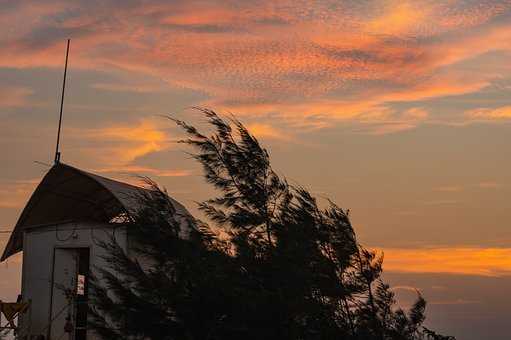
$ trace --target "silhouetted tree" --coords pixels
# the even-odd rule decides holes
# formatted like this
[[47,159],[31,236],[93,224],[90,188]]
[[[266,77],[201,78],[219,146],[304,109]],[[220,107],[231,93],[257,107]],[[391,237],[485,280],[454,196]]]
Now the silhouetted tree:
[[[96,276],[91,283],[92,291],[91,327],[105,339],[215,339],[222,334],[215,330],[233,305],[240,305],[236,291],[230,289],[240,286],[235,282],[239,272],[224,242],[218,240],[208,227],[185,215],[177,219],[175,207],[165,191],[157,187],[155,183],[147,181],[149,191],[140,192],[138,199],[142,208],[134,214],[133,220],[129,225],[129,236],[132,242],[129,255],[114,239],[103,244],[109,254],[106,258],[109,268],[97,268],[100,281]],[[217,336],[211,338],[214,331]]]
[[206,180],[217,189],[219,195],[199,204],[199,209],[228,236],[221,238],[206,224],[188,217],[185,224],[176,218],[176,211],[165,191],[152,182],[147,182],[149,190],[138,197],[143,208],[133,216],[128,229],[131,239],[136,245],[136,256],[130,256],[113,240],[103,246],[108,250],[109,268],[100,269],[100,277],[92,283],[94,294],[91,325],[106,339],[121,339],[130,336],[135,339],[318,339],[402,340],[441,339],[433,332],[423,328],[425,301],[421,296],[407,314],[395,306],[394,294],[381,278],[383,257],[358,245],[347,211],[330,202],[323,208],[305,188],[290,185],[272,169],[268,153],[237,119],[226,121],[210,110],[200,109],[214,129],[212,136],[207,136],[185,122],[172,119],[189,136],[181,142],[194,147],[193,157],[202,165]]

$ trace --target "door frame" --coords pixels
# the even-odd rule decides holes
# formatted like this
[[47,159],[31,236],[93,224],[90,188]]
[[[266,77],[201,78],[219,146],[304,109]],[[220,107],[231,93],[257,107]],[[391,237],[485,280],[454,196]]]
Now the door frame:
[[[47,333],[46,336],[48,340],[51,339],[52,322],[53,314],[52,312],[53,308],[53,302],[55,287],[54,277],[55,271],[54,273],[55,265],[55,255],[57,249],[89,249],[89,262],[90,260],[91,248],[90,246],[67,246],[59,245],[53,247],[52,252],[51,276],[50,287],[50,301],[49,305]],[[80,263],[76,262],[76,274],[78,271],[78,267]],[[73,336],[74,338],[74,331]],[[90,261],[89,265],[90,266]]]

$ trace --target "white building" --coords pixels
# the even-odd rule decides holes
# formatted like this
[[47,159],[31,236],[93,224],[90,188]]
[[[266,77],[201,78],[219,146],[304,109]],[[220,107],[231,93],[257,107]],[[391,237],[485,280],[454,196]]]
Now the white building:
[[[47,173],[32,195],[22,212],[0,260],[3,261],[17,252],[23,251],[22,281],[21,294],[23,301],[30,301],[30,309],[20,317],[20,338],[42,336],[47,340],[68,339],[76,340],[95,339],[91,331],[86,329],[87,317],[87,276],[94,271],[94,267],[104,265],[101,257],[105,251],[98,245],[98,241],[108,241],[113,234],[117,242],[126,249],[129,244],[125,227],[117,222],[136,210],[137,201],[134,197],[142,188],[89,173],[62,163],[56,163]],[[173,199],[177,214],[189,215],[185,208]],[[73,292],[73,298],[66,297],[66,293]],[[65,320],[70,315],[70,321]]]

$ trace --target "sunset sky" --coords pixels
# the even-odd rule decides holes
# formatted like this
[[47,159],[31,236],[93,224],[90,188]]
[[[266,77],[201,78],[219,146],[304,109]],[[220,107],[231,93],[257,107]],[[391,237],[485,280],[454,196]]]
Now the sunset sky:
[[[71,38],[71,45],[62,139],[62,162],[119,180],[134,181],[133,175],[148,175],[167,188],[171,195],[195,212],[194,203],[213,194],[201,176],[200,168],[184,152],[187,148],[174,142],[182,135],[161,115],[168,114],[204,127],[203,120],[190,106],[205,106],[226,115],[235,114],[270,151],[274,168],[291,182],[304,185],[319,197],[330,198],[349,210],[359,238],[364,245],[385,251],[385,277],[394,287],[402,307],[410,305],[417,287],[428,301],[428,326],[463,340],[509,340],[511,260],[511,1],[482,0],[410,1],[375,0],[323,1],[192,1],[188,0],[34,1],[0,1],[0,230],[11,230],[27,200],[49,167],[34,162],[52,163],[55,143],[66,39]],[[21,255],[0,264],[0,300],[13,300],[19,292]],[[9,235],[0,232],[0,247],[2,251]]]

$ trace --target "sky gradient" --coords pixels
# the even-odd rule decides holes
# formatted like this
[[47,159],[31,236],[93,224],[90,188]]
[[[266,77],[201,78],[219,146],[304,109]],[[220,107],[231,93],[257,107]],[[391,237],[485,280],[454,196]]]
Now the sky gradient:
[[[385,276],[393,284],[403,307],[413,300],[413,289],[419,288],[429,302],[428,325],[463,340],[506,340],[511,301],[507,290],[511,284],[511,156],[511,1],[390,1],[180,1],[0,1],[0,149],[0,230],[11,230],[29,196],[48,168],[33,161],[51,163],[53,158],[66,39],[72,38],[62,140],[62,162],[120,180],[134,181],[133,174],[148,175],[166,187],[173,196],[195,212],[194,203],[213,194],[202,178],[200,169],[175,142],[182,134],[160,115],[168,114],[201,126],[203,120],[189,107],[197,105],[211,108],[226,115],[233,113],[268,147],[275,168],[292,183],[302,184],[321,197],[329,197],[352,212],[352,220],[362,244],[385,251]],[[14,299],[19,290],[20,255],[0,265],[0,300]],[[0,234],[0,249],[4,247],[9,234]]]

